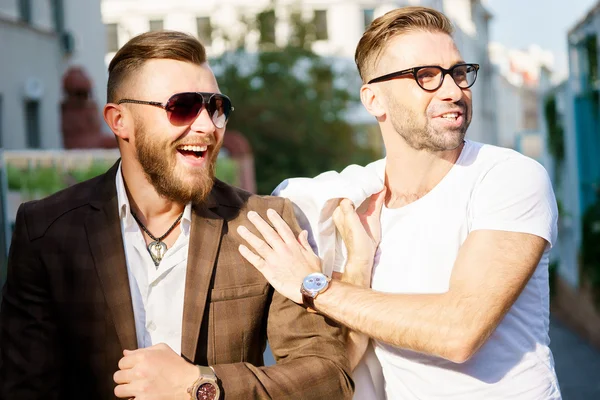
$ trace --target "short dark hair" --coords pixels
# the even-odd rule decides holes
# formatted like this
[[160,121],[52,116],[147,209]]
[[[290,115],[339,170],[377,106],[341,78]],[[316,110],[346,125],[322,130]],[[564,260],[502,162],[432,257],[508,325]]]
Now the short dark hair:
[[188,62],[200,65],[206,62],[206,54],[205,47],[195,37],[182,32],[162,30],[162,31],[146,32],[131,39],[116,53],[108,68],[107,103],[118,102],[119,90],[132,74],[140,69],[146,61],[153,59],[168,59]]

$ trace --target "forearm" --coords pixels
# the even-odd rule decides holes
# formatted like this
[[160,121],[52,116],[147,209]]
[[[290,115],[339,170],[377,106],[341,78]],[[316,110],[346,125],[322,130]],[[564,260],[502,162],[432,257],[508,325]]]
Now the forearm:
[[473,340],[476,322],[473,313],[466,313],[457,298],[450,292],[442,294],[397,294],[383,293],[350,285],[337,281],[333,281],[331,287],[316,299],[315,306],[322,313],[348,327],[372,338],[398,347],[444,358],[457,362],[462,362],[469,357],[478,345]]
[[223,400],[234,399],[288,399],[293,400],[329,398],[334,399],[351,399],[353,392],[353,384],[346,372],[341,370],[333,361],[314,356],[309,356],[266,367],[259,367],[246,363],[224,364],[212,366],[220,382],[223,393]]

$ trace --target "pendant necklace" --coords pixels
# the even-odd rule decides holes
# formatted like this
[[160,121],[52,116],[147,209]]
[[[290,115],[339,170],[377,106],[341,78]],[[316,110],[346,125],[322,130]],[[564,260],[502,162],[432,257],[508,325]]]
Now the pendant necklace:
[[167,232],[158,238],[153,235],[149,231],[141,222],[132,210],[131,212],[132,216],[142,229],[153,241],[149,244],[148,244],[147,248],[156,267],[158,267],[165,254],[167,250],[167,245],[162,241],[176,226],[183,216],[183,211],[182,213],[167,231]]

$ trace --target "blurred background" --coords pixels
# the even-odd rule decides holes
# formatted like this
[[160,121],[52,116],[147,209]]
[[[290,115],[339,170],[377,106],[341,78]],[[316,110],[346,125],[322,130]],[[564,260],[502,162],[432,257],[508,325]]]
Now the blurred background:
[[474,91],[474,117],[467,136],[473,140],[512,148],[542,162],[553,180],[560,211],[558,246],[553,249],[551,271],[551,344],[564,399],[600,399],[600,80],[599,71],[600,2],[593,0],[343,0],[169,0],[0,0],[0,285],[5,278],[5,264],[17,207],[24,201],[44,197],[70,185],[102,173],[119,158],[115,140],[100,115],[106,100],[107,66],[117,50],[132,37],[146,31],[167,29],[185,31],[199,38],[206,47],[222,92],[230,96],[235,105],[217,170],[217,177],[253,192],[268,194],[286,177],[309,176],[355,163],[364,164],[385,156],[376,121],[367,114],[358,100],[360,81],[352,58],[359,38],[373,19],[390,10],[407,4],[434,7],[450,17],[456,28],[455,38],[465,60],[482,65]]

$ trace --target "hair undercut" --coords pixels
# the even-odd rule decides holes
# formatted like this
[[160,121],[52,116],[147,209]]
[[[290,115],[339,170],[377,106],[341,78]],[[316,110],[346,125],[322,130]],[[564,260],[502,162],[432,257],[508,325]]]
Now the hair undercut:
[[207,61],[205,47],[195,37],[182,32],[162,30],[162,31],[147,32],[133,38],[122,47],[115,55],[108,68],[107,101],[113,103],[119,100],[118,96],[122,88],[134,73],[138,71],[150,59],[168,59],[187,62],[200,65]]
[[452,35],[454,31],[452,23],[445,15],[438,11],[430,8],[422,7],[403,7],[388,12],[382,16],[375,19],[370,25],[364,33],[359,42],[355,54],[355,60],[360,76],[364,83],[368,82],[374,73],[382,53],[386,46],[392,38],[408,33],[417,31],[434,32],[439,32]]

